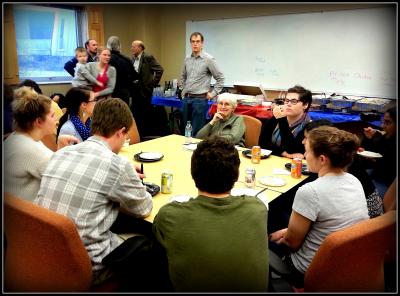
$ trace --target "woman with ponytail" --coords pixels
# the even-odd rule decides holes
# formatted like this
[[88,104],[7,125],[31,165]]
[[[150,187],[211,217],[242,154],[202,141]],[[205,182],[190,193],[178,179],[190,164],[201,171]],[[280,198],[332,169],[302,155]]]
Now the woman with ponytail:
[[97,98],[94,98],[92,92],[75,87],[69,90],[66,95],[66,113],[61,117],[60,122],[57,133],[57,135],[72,135],[76,137],[81,141],[85,141],[91,134],[90,126],[91,122],[91,118],[95,104],[96,104]]

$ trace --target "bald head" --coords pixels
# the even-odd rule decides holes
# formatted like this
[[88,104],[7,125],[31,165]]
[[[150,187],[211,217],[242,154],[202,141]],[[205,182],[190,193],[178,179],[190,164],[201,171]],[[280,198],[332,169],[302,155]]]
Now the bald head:
[[132,46],[131,47],[132,53],[134,56],[138,56],[141,52],[143,52],[145,48],[144,43],[140,40],[136,40],[132,42]]

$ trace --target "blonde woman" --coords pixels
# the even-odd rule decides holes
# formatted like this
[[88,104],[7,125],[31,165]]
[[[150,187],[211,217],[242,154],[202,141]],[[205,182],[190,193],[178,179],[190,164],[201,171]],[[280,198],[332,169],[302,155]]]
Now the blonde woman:
[[234,112],[237,106],[237,102],[235,98],[226,96],[220,95],[217,100],[217,111],[210,122],[200,129],[195,138],[204,139],[212,135],[217,135],[225,138],[231,141],[234,145],[238,145],[244,147],[244,141],[245,125],[242,117],[238,115],[234,114]]
[[[24,86],[16,90],[12,104],[13,117],[16,130],[4,141],[4,178],[5,192],[9,192],[28,200],[32,200],[36,197],[40,184],[42,175],[53,152],[43,144],[41,140],[46,136],[54,134],[58,121],[50,98],[39,94],[29,87]],[[79,143],[78,139],[72,136],[61,136],[58,142],[58,148],[61,148],[72,143]]]
[[116,68],[108,64],[111,58],[111,52],[108,48],[104,47],[99,47],[97,51],[98,53],[98,62],[93,62],[87,63],[85,69],[82,70],[83,75],[85,70],[92,76],[95,77],[99,84],[93,85],[92,89],[94,93],[94,98],[101,97],[111,97],[115,87],[116,79]]

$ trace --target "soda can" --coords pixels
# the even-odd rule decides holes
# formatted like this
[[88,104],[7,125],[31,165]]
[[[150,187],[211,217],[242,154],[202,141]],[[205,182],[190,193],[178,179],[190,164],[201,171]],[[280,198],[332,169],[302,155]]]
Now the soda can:
[[167,194],[172,192],[172,184],[173,176],[172,172],[168,171],[163,171],[161,177],[161,192]]
[[260,146],[253,146],[251,152],[251,162],[255,164],[256,164],[260,163],[261,155],[261,150]]
[[299,158],[293,158],[291,164],[291,176],[294,178],[301,178],[302,172],[302,160]]
[[254,188],[255,186],[255,182],[256,170],[254,168],[248,167],[250,168],[246,168],[245,175],[245,183],[248,188]]

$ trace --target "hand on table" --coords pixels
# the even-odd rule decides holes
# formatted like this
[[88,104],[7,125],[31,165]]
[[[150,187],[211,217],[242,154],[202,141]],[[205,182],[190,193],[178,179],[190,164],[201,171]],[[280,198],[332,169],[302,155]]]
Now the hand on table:
[[301,153],[296,153],[290,154],[285,151],[283,152],[282,152],[281,156],[291,159],[296,158],[304,159],[304,155]]
[[74,136],[70,135],[66,135],[64,134],[59,136],[57,141],[58,149],[60,149],[64,147],[69,145],[73,145],[81,142],[80,141],[80,140]]
[[147,176],[142,172],[142,168],[141,165],[135,163],[134,165],[134,169],[135,169],[140,179],[143,179]]

